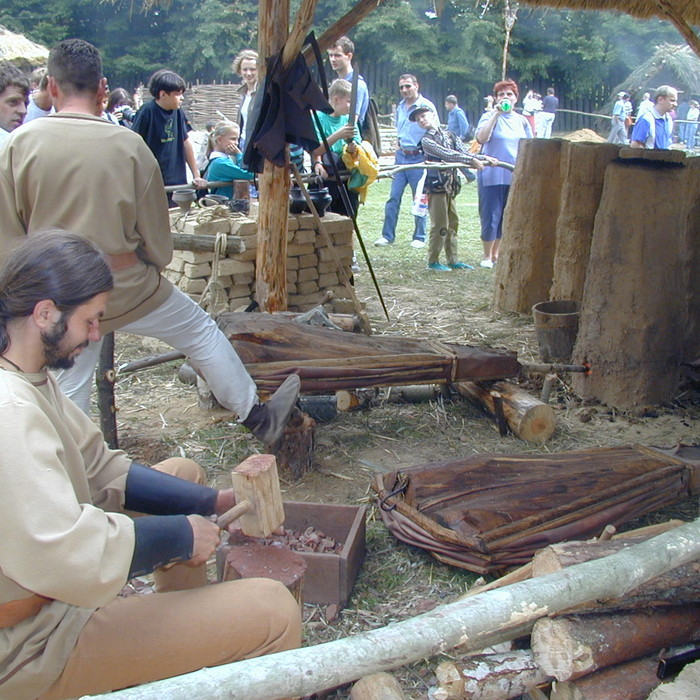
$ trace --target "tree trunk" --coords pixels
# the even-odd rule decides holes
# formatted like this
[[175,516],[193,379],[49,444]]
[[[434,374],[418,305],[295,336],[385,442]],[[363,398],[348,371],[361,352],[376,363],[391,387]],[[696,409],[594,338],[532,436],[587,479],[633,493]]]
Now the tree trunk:
[[[617,665],[572,681],[554,683],[550,696],[550,700],[646,700],[650,692],[662,682],[656,675],[658,660],[657,654],[648,657]],[[681,700],[675,696],[673,700]]]
[[685,244],[689,202],[678,194],[686,191],[688,170],[684,166],[657,161],[666,152],[653,151],[656,160],[611,162],[607,168],[603,193],[592,239],[590,261],[585,284],[578,335],[573,355],[574,363],[589,361],[593,369],[591,376],[572,376],[573,389],[582,397],[596,399],[615,407],[655,404],[670,400],[677,391],[683,354],[688,307],[688,288],[685,280],[686,258]]
[[499,260],[495,270],[494,305],[495,309],[529,314],[534,303],[549,300],[549,292],[552,282],[556,224],[559,213],[559,204],[561,181],[559,174],[562,140],[521,140],[518,153],[518,162],[515,170],[503,219],[503,238]]
[[538,665],[531,650],[519,650],[506,653],[475,656],[458,662],[443,662],[435,669],[439,686],[447,692],[446,700],[459,700],[466,698],[473,700],[501,700],[518,696],[539,685],[552,680]]
[[405,696],[399,684],[394,677],[387,673],[377,673],[365,677],[356,682],[353,686],[350,695],[351,700],[404,700]]
[[642,612],[545,618],[537,621],[533,628],[531,639],[532,650],[539,665],[546,673],[560,681],[574,679],[617,664],[639,658],[665,647],[681,644],[697,639],[700,634],[700,605],[687,605]]
[[[259,182],[258,246],[256,252],[256,299],[262,310],[273,311],[287,310],[286,274],[288,202],[290,184],[287,167],[281,168],[266,160]],[[288,38],[290,0],[259,0],[259,36],[258,45],[261,58],[259,79],[261,90],[264,83],[265,69],[265,59],[274,55],[283,48]]]
[[700,521],[695,521],[602,560],[588,562],[548,576],[520,583],[458,602],[441,606],[420,616],[379,629],[304,649],[299,649],[202,670],[142,686],[93,697],[105,700],[189,700],[195,696],[200,700],[253,700],[305,695],[342,684],[375,672],[393,669],[459,645],[468,650],[482,649],[504,634],[505,630],[522,627],[540,618],[576,604],[597,598],[619,595],[670,569],[700,557]]
[[541,444],[547,441],[553,433],[556,425],[556,420],[553,408],[511,383],[503,381],[490,384],[471,382],[461,382],[453,384],[459,393],[485,408],[493,417],[496,413],[492,391],[496,391],[501,396],[503,412],[508,426],[512,433],[522,440]]
[[553,300],[582,300],[595,216],[598,209],[602,192],[605,170],[609,162],[619,154],[620,146],[612,144],[602,144],[566,142],[563,147],[561,159],[562,186],[560,200],[560,211],[556,224],[556,245],[553,269],[553,281],[549,298]]

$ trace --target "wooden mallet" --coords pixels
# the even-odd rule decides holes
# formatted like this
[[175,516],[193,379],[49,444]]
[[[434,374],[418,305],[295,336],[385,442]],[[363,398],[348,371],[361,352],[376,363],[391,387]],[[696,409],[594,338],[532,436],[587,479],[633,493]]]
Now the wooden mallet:
[[246,535],[254,537],[266,537],[284,523],[285,517],[282,501],[276,461],[274,455],[261,454],[249,456],[231,472],[233,489],[237,502],[235,506],[217,518],[216,523],[224,530],[235,520],[239,518],[242,532]]

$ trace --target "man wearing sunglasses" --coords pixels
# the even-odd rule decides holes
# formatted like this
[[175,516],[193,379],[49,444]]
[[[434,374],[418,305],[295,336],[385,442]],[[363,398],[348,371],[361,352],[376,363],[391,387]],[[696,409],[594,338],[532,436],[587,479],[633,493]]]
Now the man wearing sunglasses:
[[[399,79],[399,88],[402,98],[397,107],[395,117],[395,123],[397,130],[397,142],[395,156],[395,165],[411,164],[424,162],[424,156],[419,143],[427,131],[416,122],[409,119],[410,114],[419,107],[426,108],[437,114],[435,106],[432,102],[420,94],[417,78],[411,74],[404,74]],[[423,174],[424,169],[416,168],[398,172],[393,176],[390,197],[385,206],[385,215],[382,236],[375,241],[375,246],[386,246],[394,243],[402,195],[407,185],[410,185],[414,198],[417,186]],[[425,217],[415,216],[415,225],[411,245],[415,248],[425,248],[426,226]]]

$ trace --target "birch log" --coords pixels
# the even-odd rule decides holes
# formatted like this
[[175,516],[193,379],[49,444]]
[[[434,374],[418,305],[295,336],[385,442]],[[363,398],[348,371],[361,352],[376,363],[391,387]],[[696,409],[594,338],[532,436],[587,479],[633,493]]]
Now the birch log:
[[[609,611],[636,610],[700,602],[700,560],[673,569],[646,583],[624,596],[608,600],[602,599],[579,606],[569,612],[584,613]],[[532,576],[542,576],[572,565],[604,557],[647,539],[641,537],[597,542],[567,542],[551,545],[536,553],[532,563]]]
[[700,557],[700,519],[606,558],[577,565],[547,576],[511,585],[457,602],[440,606],[419,616],[378,629],[312,647],[293,650],[198,671],[140,686],[93,697],[102,700],[190,700],[259,700],[306,695],[343,684],[373,673],[389,670],[432,656],[459,645],[468,650],[483,649],[509,629],[522,627],[543,617],[580,603],[598,598],[619,596],[664,572]]
[[436,668],[436,675],[440,687],[446,691],[445,700],[502,700],[519,696],[541,684],[549,682],[551,678],[539,667],[532,650],[516,650],[509,653],[480,655],[458,662],[443,662]]
[[560,681],[574,679],[613,665],[639,658],[665,647],[682,644],[697,639],[700,632],[700,606],[679,606],[678,607],[629,613],[559,617],[554,619],[544,618],[536,622],[532,630],[531,645],[537,662],[544,671]]

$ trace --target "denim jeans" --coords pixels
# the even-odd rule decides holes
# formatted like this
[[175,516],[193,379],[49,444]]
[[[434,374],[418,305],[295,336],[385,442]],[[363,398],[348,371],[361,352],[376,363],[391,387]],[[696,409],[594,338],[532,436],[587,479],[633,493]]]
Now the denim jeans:
[[[396,229],[403,193],[407,185],[410,185],[414,198],[418,183],[423,173],[422,169],[417,168],[396,173],[392,180],[390,197],[385,206],[385,213],[382,236],[393,243],[395,239]],[[398,150],[395,155],[395,161],[396,165],[419,163],[423,162],[425,157],[421,154],[415,155],[407,155]],[[416,216],[413,239],[425,241],[426,235],[426,217],[420,217]]]

